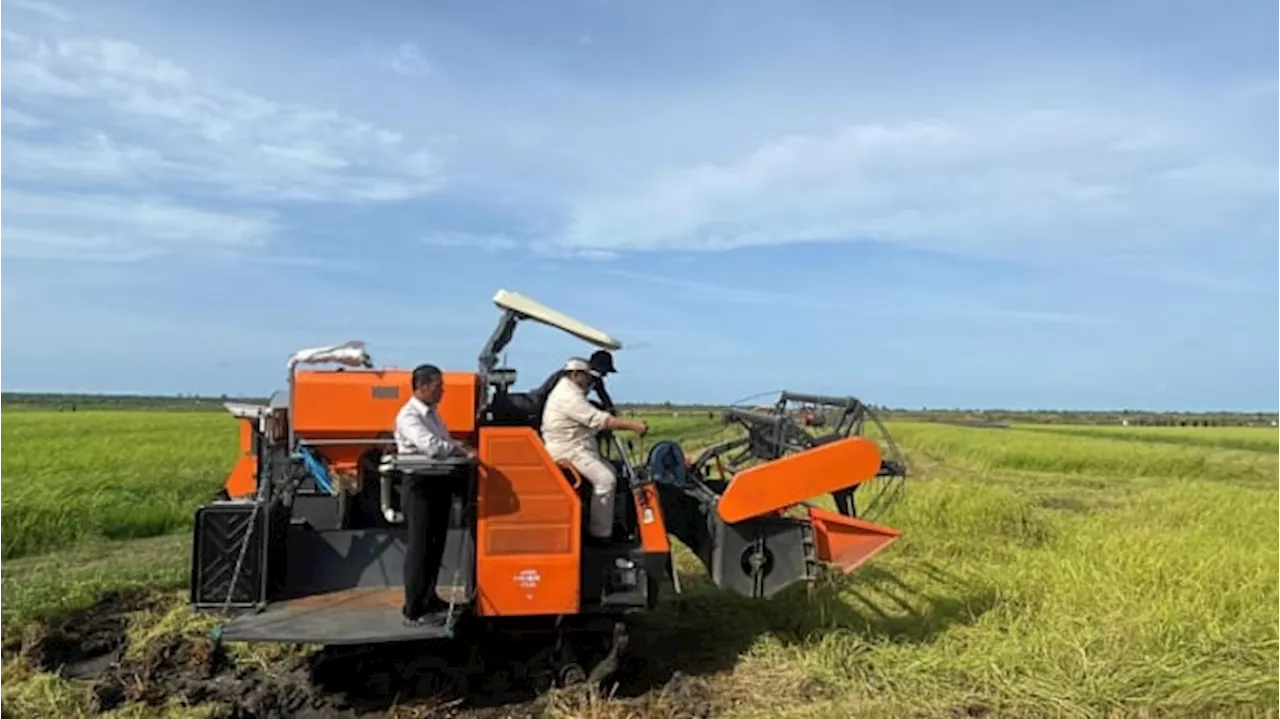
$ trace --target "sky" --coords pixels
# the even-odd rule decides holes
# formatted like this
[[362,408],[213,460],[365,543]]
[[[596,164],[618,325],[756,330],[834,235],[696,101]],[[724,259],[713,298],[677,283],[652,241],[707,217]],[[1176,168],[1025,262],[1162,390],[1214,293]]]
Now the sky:
[[[426,361],[469,372],[499,316],[491,298],[504,287],[612,333],[623,342],[609,386],[615,401],[731,402],[780,389],[846,395],[893,407],[1275,410],[1279,393],[1276,4],[1259,2],[828,2],[552,0],[545,2],[225,2],[3,0],[1,238],[4,390],[264,395],[285,385],[287,357],[300,349],[362,339],[378,364],[407,368]],[[593,349],[566,334],[523,323],[507,354],[522,388],[536,386],[567,357]]]

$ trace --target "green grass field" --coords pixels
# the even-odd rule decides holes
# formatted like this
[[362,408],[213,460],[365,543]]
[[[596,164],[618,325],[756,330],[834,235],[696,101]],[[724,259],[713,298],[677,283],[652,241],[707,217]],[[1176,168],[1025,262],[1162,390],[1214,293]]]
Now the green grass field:
[[[905,538],[857,572],[761,603],[728,595],[697,579],[703,571],[685,551],[679,555],[686,594],[668,601],[650,622],[664,623],[678,658],[710,688],[724,716],[1277,716],[1278,640],[1280,501],[1277,431],[1269,429],[1018,426],[994,431],[916,422],[889,425],[913,471],[904,497],[883,521],[904,529]],[[234,420],[215,413],[82,412],[61,414],[23,411],[3,422],[3,470],[11,485],[2,498],[4,628],[7,645],[106,590],[128,585],[173,593],[179,607],[188,559],[187,529],[194,507],[216,494],[237,450]],[[77,715],[89,706],[83,689],[32,668],[22,656],[6,655],[3,705],[17,715]],[[614,717],[636,715],[634,702],[563,699],[545,705],[549,715]],[[718,430],[703,418],[651,418],[656,438],[688,438],[693,446],[708,444]],[[640,715],[679,716],[678,707],[657,696]]]

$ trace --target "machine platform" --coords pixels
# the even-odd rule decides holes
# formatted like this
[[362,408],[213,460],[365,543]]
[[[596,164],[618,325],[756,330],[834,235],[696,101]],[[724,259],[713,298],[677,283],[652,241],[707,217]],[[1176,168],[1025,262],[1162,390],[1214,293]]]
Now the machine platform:
[[224,627],[223,638],[228,641],[254,642],[259,641],[289,643],[343,645],[436,639],[445,637],[443,614],[439,623],[424,627],[404,626],[402,613],[403,589],[399,587],[379,587],[375,588],[356,588],[273,603],[260,613],[247,613],[236,617]]

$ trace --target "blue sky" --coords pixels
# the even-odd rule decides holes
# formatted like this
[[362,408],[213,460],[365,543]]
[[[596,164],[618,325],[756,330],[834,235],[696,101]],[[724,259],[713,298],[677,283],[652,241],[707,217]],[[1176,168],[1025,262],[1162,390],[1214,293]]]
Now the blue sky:
[[[470,370],[498,315],[490,300],[499,287],[521,292],[610,331],[624,341],[611,391],[618,400],[728,401],[779,388],[847,394],[892,406],[1268,409],[1277,408],[1277,87],[1274,3],[754,2],[384,2],[60,3],[3,2],[3,389],[262,394],[281,385],[287,356],[301,348],[363,338],[378,362],[404,367],[425,361]],[[551,329],[522,326],[508,358],[531,386],[582,346]]]

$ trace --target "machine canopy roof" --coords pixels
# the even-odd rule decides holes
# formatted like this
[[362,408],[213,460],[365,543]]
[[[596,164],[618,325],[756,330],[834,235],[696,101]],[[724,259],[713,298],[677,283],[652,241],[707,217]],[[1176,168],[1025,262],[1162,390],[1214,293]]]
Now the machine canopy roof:
[[622,346],[621,342],[602,331],[524,296],[501,288],[493,298],[494,303],[500,308],[569,333],[599,348],[610,350],[619,350]]

